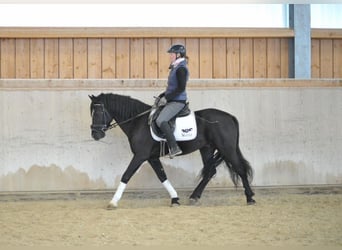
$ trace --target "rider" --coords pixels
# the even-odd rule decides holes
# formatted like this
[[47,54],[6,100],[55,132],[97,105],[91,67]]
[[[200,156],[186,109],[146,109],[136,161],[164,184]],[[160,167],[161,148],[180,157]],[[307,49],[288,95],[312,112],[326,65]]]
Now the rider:
[[159,95],[159,98],[166,98],[166,104],[160,113],[156,121],[157,125],[165,135],[169,148],[169,153],[170,159],[177,155],[182,154],[182,151],[179,147],[176,141],[171,128],[169,121],[173,118],[185,107],[187,99],[186,89],[186,85],[189,77],[189,71],[187,66],[187,62],[186,49],[184,45],[176,44],[171,46],[167,52],[169,53],[171,63],[169,68],[170,70],[168,78],[167,87],[165,91]]

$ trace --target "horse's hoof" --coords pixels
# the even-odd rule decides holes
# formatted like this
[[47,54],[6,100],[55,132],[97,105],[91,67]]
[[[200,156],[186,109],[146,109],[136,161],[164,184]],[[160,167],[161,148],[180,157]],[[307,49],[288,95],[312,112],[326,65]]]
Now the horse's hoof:
[[176,207],[180,206],[179,200],[178,196],[177,198],[172,198],[171,201],[171,207]]
[[114,203],[109,203],[107,206],[107,210],[113,210],[117,209],[117,205],[112,204]]
[[252,199],[248,201],[247,200],[247,205],[255,205],[256,203],[257,202],[253,199]]
[[190,198],[189,201],[189,205],[194,206],[199,205],[199,199],[197,198]]

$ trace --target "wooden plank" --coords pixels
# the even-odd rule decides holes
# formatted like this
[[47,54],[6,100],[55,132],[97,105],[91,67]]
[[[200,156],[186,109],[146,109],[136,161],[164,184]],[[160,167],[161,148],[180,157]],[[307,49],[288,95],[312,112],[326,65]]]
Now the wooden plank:
[[281,76],[281,42],[279,38],[268,38],[267,41],[267,78],[280,78]]
[[59,40],[59,68],[60,72],[59,73],[59,78],[65,79],[68,78],[74,78],[73,65],[73,39],[68,38],[64,38]]
[[220,38],[216,38],[214,39],[213,40],[213,78],[226,78],[227,76],[227,72],[226,74],[227,67],[226,62],[227,64],[226,56],[227,54],[226,49],[227,51],[226,44],[226,39]]
[[171,39],[165,38],[160,38],[162,39],[158,39],[158,60],[159,64],[158,69],[158,78],[166,78],[168,77],[170,61],[169,56],[166,51],[170,48],[171,44]]
[[30,78],[30,40],[28,39],[16,39],[15,48],[15,74],[16,78]]
[[88,78],[101,78],[102,76],[102,39],[96,38],[91,38],[89,39],[88,40]]
[[153,38],[149,39],[147,37],[144,41],[144,64],[143,62],[144,68],[144,78],[158,78],[158,40]]
[[289,78],[289,40],[291,39],[285,38],[281,38],[280,45],[281,46],[280,50],[280,54],[281,60],[280,58],[281,63],[281,67],[280,69],[281,73],[280,77],[283,78]]
[[176,38],[172,37],[172,45],[179,44],[181,44],[185,46],[186,45],[185,42],[185,38],[181,37],[182,38],[178,37]]
[[201,38],[200,41],[200,78],[212,78],[213,72],[213,65],[212,58],[213,60],[212,53],[212,39],[206,38]]
[[266,39],[264,38],[256,38],[258,39],[253,39],[253,74],[254,78],[266,78],[267,74],[267,61],[266,52],[267,48],[266,44]]
[[106,38],[102,40],[102,78],[115,78],[116,76],[116,59],[115,61],[116,55],[116,40],[111,38]]
[[59,76],[59,40],[57,39],[45,39],[45,71],[45,78],[58,78]]
[[[257,37],[259,38],[272,37],[294,37],[294,33],[293,29],[285,28],[236,28],[214,27],[203,28],[201,27],[170,27],[166,28],[162,27],[0,27],[0,37],[13,38],[168,38],[172,37],[185,38],[247,38]],[[336,33],[341,39],[342,35],[340,31],[336,30]]]
[[144,78],[144,40],[139,38],[139,39],[132,38],[130,42],[130,78]]
[[2,57],[1,64],[1,77],[4,78],[15,78],[16,76],[16,55],[15,57],[16,51],[16,43],[15,39],[3,39],[1,45],[1,53]]
[[45,44],[44,39],[31,39],[30,42],[30,78],[43,78],[45,77],[44,66],[45,63],[44,58]]
[[116,48],[117,46],[116,55],[116,77],[119,78],[129,78],[130,76],[130,56],[129,58],[130,50],[130,39],[125,39],[119,38],[121,39],[117,39]]
[[338,39],[342,39],[342,29],[332,29],[318,28],[314,28],[316,29],[311,29],[311,37],[314,38],[325,38]]
[[253,78],[253,70],[254,72],[253,65],[253,39],[245,38],[241,38],[243,39],[240,39],[240,77],[243,78]]
[[237,38],[231,38],[227,39],[227,64],[227,78],[239,78],[240,76],[240,40]]
[[333,44],[333,48],[334,60],[333,65],[334,63],[333,76],[335,78],[342,78],[342,39],[334,39]]
[[87,78],[88,76],[88,43],[87,39],[81,38],[79,39],[74,39],[74,47],[73,51],[74,63],[73,65],[74,69],[74,78]]
[[311,77],[314,78],[320,78],[321,65],[320,54],[320,40],[318,39],[312,39],[311,42]]
[[186,47],[188,59],[188,66],[190,74],[190,79],[199,78],[200,74],[200,68],[199,57],[200,59],[199,50],[199,39],[195,38],[189,38],[187,39],[186,40]]
[[325,78],[332,78],[333,76],[333,57],[332,40],[330,39],[321,39],[320,44],[320,50],[321,56],[320,54],[321,64],[321,72],[320,77]]

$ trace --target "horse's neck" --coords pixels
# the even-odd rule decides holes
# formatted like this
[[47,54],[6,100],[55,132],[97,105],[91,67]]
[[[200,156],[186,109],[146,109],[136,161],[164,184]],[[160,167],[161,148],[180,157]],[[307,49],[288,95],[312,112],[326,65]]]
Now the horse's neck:
[[[133,121],[136,121],[135,116],[136,115],[133,115],[129,117],[124,116],[120,116],[120,110],[115,113],[113,117],[115,122],[117,123],[120,128],[126,135],[129,139],[133,136],[137,128],[140,127]],[[147,121],[146,124],[147,126]]]
[[115,120],[115,122],[120,123],[124,121],[125,121],[126,118],[121,109],[119,109],[115,108],[111,110],[111,115],[112,113],[113,120]]
[[130,109],[135,106],[133,101],[129,99],[125,99],[125,98],[120,99],[120,96],[115,98],[110,102],[109,109],[114,121],[116,122],[125,133],[130,130],[131,130],[131,124],[130,119],[134,118],[135,114],[135,113],[139,113],[137,111],[133,110]]

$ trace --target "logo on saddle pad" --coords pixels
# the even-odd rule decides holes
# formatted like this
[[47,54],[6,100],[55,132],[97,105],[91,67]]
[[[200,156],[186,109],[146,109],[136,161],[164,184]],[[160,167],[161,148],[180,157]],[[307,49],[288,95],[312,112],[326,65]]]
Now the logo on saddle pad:
[[[197,135],[197,127],[196,122],[195,115],[193,111],[191,111],[189,115],[176,118],[174,128],[174,134],[177,142],[178,141],[187,141],[195,139]],[[150,126],[150,128],[151,134],[153,139],[157,141],[166,141],[166,139],[156,132],[156,125],[154,124]]]
[[192,131],[193,129],[194,128],[190,128],[186,129],[182,129],[183,134],[184,133],[188,133]]

